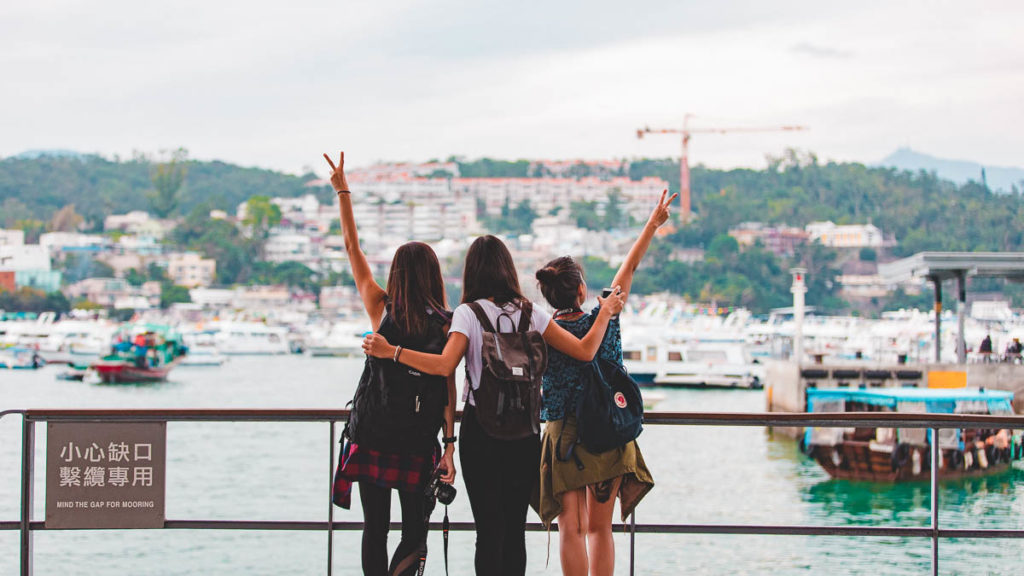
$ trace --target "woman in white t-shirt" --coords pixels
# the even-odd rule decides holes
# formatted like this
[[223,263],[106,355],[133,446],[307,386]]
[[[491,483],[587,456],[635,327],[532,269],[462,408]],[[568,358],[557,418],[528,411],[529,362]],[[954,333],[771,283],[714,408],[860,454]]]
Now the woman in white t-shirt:
[[[462,399],[466,402],[460,430],[460,459],[477,532],[475,566],[477,576],[523,576],[526,568],[525,525],[529,500],[539,479],[540,435],[533,435],[521,440],[498,440],[486,434],[479,423],[470,389],[478,388],[481,374],[482,326],[468,303],[477,302],[494,325],[499,314],[506,314],[518,326],[521,306],[527,299],[523,296],[512,257],[504,243],[496,237],[488,235],[475,240],[467,253],[463,279],[463,303],[455,310],[447,344],[441,356],[394,347],[378,334],[369,334],[364,343],[364,350],[370,355],[381,358],[395,358],[403,364],[431,374],[451,374],[462,359],[466,358],[467,380]],[[539,331],[547,344],[575,359],[586,361],[593,359],[602,341],[611,317],[621,312],[624,301],[617,292],[606,299],[600,299],[600,312],[591,330],[581,339],[553,322],[549,313],[533,306],[529,329]]]

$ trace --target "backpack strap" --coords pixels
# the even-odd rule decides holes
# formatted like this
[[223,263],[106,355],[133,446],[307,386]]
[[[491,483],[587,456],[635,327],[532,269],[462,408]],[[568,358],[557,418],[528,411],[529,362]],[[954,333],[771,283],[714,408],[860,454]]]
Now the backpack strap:
[[524,299],[521,304],[520,308],[521,312],[520,319],[517,332],[521,333],[526,333],[529,329],[531,323],[533,307],[532,302]]
[[475,314],[483,329],[488,332],[496,332],[493,325],[481,306],[476,302],[466,303]]
[[563,416],[562,420],[563,424],[556,441],[555,451],[557,460],[565,462],[572,458],[578,470],[582,471],[585,467],[581,460],[576,452],[576,447],[579,443],[578,434],[576,440],[570,444],[565,456],[563,458],[561,448],[566,418]]

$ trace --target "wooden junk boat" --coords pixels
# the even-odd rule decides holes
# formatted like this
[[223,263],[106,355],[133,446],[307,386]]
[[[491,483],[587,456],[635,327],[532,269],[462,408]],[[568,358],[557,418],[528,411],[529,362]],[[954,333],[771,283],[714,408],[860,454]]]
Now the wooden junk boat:
[[169,373],[185,354],[186,349],[177,333],[162,325],[145,324],[127,326],[115,336],[112,353],[91,364],[88,371],[93,376],[85,375],[86,379],[115,384],[157,382],[166,380]]
[[[931,430],[923,428],[808,428],[800,442],[805,452],[812,457],[834,478],[877,481],[903,481],[926,480],[930,479]],[[958,414],[1012,414],[1012,393],[973,388],[946,389],[892,388],[855,389],[811,389],[807,390],[808,412],[892,412]],[[985,475],[1007,469],[1024,456],[1024,445],[1021,432],[1004,429],[939,429],[938,434],[940,460],[938,470],[941,478]]]

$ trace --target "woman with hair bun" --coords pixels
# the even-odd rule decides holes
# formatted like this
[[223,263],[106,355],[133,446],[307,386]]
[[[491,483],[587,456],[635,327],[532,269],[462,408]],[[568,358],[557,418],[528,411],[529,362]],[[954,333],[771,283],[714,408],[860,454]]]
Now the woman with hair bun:
[[[634,440],[622,447],[598,454],[591,453],[581,443],[574,446],[582,470],[573,458],[563,462],[557,455],[576,442],[576,405],[582,392],[581,372],[586,363],[551,349],[543,382],[542,418],[546,423],[542,437],[540,517],[549,529],[554,518],[558,520],[562,573],[569,576],[611,576],[614,570],[614,542],[612,536],[612,519],[615,497],[619,495],[622,520],[626,520],[638,503],[653,487],[653,479]],[[574,335],[586,334],[602,312],[600,304],[587,314],[580,308],[587,298],[587,287],[581,266],[568,255],[554,259],[535,274],[543,296],[555,310],[552,321]],[[669,206],[677,195],[666,198],[666,190],[611,283],[621,288],[623,296],[628,295],[635,271],[648,248],[658,228],[669,219]],[[598,351],[600,358],[622,363],[621,332],[618,317],[610,321]],[[564,444],[560,452],[555,449],[560,437]]]

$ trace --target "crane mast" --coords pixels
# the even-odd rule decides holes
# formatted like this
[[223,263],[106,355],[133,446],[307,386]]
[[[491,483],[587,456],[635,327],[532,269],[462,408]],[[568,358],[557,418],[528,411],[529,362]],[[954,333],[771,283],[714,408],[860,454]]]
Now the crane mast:
[[689,144],[691,135],[696,133],[717,134],[786,131],[799,131],[808,129],[803,126],[756,127],[722,128],[689,128],[689,120],[693,114],[685,114],[682,128],[654,129],[646,126],[636,131],[637,139],[642,139],[645,134],[677,134],[681,136],[682,152],[680,160],[680,180],[679,199],[681,207],[679,217],[682,224],[687,222],[692,218],[690,185],[689,154]]

